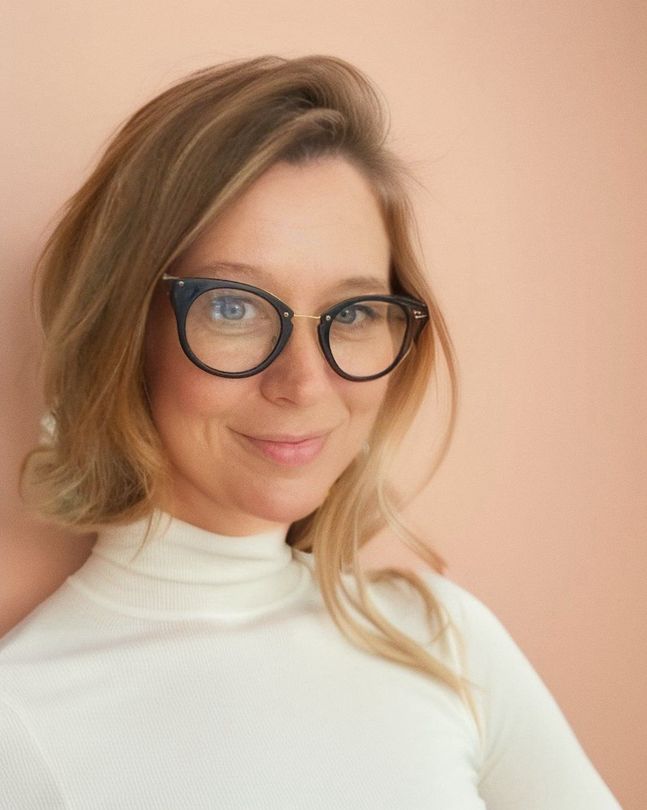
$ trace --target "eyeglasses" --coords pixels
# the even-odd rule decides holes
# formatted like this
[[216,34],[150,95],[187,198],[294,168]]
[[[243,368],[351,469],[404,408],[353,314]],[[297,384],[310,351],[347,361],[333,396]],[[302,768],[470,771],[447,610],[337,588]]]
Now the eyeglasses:
[[278,297],[256,286],[229,280],[198,277],[180,278],[165,273],[160,281],[170,285],[170,297],[176,318],[179,341],[186,356],[202,370],[221,377],[240,378],[252,376],[266,369],[286,346],[292,332],[294,318],[311,318],[319,321],[317,328],[319,344],[326,359],[334,371],[343,378],[355,381],[367,381],[387,375],[404,359],[429,319],[428,308],[423,302],[405,295],[365,295],[344,299],[319,315],[298,315]]

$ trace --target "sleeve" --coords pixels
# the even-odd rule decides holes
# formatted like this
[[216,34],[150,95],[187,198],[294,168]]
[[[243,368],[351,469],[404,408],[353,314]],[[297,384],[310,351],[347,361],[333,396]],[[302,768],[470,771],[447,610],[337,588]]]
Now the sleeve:
[[37,745],[17,712],[0,699],[0,810],[63,810],[66,806],[63,796]]
[[485,730],[478,789],[489,810],[622,810],[620,805],[588,757],[554,698],[528,659],[493,612],[473,594],[461,589],[469,676],[484,688],[475,697],[482,707]]

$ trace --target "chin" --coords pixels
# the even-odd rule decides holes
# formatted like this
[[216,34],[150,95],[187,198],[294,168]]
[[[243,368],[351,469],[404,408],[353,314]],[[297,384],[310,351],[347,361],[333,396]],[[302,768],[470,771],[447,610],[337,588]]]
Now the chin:
[[253,503],[249,503],[249,510],[256,516],[273,523],[292,523],[309,515],[323,503],[327,494],[327,490],[321,492],[319,496],[298,497],[294,492],[283,492],[274,488],[270,488],[266,496],[256,498]]

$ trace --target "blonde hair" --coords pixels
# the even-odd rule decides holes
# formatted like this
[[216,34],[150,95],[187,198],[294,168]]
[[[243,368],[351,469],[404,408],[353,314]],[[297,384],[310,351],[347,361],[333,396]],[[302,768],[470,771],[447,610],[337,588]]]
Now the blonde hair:
[[[234,60],[194,72],[144,105],[116,133],[91,176],[69,200],[38,261],[35,278],[39,286],[39,313],[45,339],[43,365],[45,401],[53,417],[53,436],[26,455],[21,471],[21,489],[34,512],[59,526],[85,532],[151,515],[170,479],[163,448],[151,416],[144,385],[143,344],[149,305],[159,278],[212,221],[276,161],[303,162],[314,158],[339,155],[352,162],[369,179],[380,203],[391,246],[391,280],[395,292],[407,292],[428,304],[430,321],[405,359],[390,375],[387,391],[369,440],[369,452],[356,457],[333,484],[324,502],[311,514],[291,524],[286,541],[297,550],[313,552],[317,581],[326,607],[341,633],[361,648],[441,680],[469,707],[480,735],[482,729],[466,676],[456,673],[381,615],[367,593],[368,582],[407,582],[421,595],[429,627],[439,620],[436,640],[450,650],[447,631],[454,628],[464,657],[463,641],[448,612],[416,572],[394,567],[363,572],[357,559],[360,548],[387,524],[403,542],[440,574],[446,562],[405,524],[400,513],[407,498],[387,479],[399,446],[413,422],[437,365],[437,345],[444,354],[450,381],[450,410],[447,430],[430,477],[444,458],[455,425],[458,387],[453,346],[442,313],[426,281],[413,246],[414,219],[405,184],[413,178],[407,166],[384,145],[388,130],[378,94],[364,73],[338,57],[313,55],[290,59],[273,56]],[[342,593],[377,632],[355,620],[340,597]],[[351,571],[359,598],[348,591],[341,573]]]

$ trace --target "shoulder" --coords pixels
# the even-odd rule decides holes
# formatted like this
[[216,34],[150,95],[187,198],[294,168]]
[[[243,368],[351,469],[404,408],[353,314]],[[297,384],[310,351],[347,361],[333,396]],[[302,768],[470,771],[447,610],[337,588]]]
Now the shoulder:
[[[442,613],[450,619],[451,623],[465,632],[474,633],[486,625],[491,628],[502,625],[492,609],[471,591],[448,576],[427,568],[420,568],[411,570],[421,581],[426,590],[430,593]],[[411,620],[418,611],[417,606],[422,607],[422,602],[417,590],[408,582],[398,577],[393,580],[384,580],[371,584],[372,593],[382,606],[393,614]]]
[[0,768],[3,774],[2,784],[3,788],[0,800],[0,807],[5,808],[31,807],[64,808],[66,804],[52,769],[42,753],[41,749],[19,710],[0,693]]
[[21,662],[28,664],[42,661],[48,657],[50,651],[61,651],[74,637],[78,627],[84,620],[85,604],[77,591],[66,580],[61,586],[32,610],[0,638],[0,671],[6,671],[7,666]]
[[[507,646],[514,643],[507,629],[492,609],[478,596],[452,578],[427,567],[419,567],[409,570],[420,579],[425,590],[430,594],[435,605],[434,616],[436,626],[440,622],[449,625],[454,635],[464,639],[473,661],[490,652],[493,644]],[[409,581],[399,576],[389,577],[371,582],[367,576],[369,596],[386,619],[421,643],[429,636],[429,628],[424,603],[417,590]],[[349,572],[341,574],[341,580],[346,589],[354,596],[358,593],[358,587],[354,574]],[[314,566],[311,554],[297,552],[298,559],[303,560],[312,571]]]
[[470,590],[450,578],[432,571],[425,571],[421,578],[437,596],[449,613],[455,626],[460,632],[465,648],[465,657],[470,674],[478,680],[486,682],[506,669],[521,669],[525,673],[532,671],[532,666],[503,621],[491,606]]
[[35,807],[62,808],[66,805],[53,769],[44,754],[34,727],[34,705],[41,715],[46,709],[45,685],[52,682],[52,663],[62,638],[75,635],[69,625],[74,613],[64,584],[0,638],[0,770],[3,775],[0,808]]
[[381,581],[371,584],[371,593],[383,614],[416,641],[425,645],[432,653],[441,655],[445,644],[450,646],[452,660],[468,678],[486,688],[501,677],[503,672],[523,671],[526,676],[532,666],[504,624],[491,607],[476,594],[450,577],[427,568],[417,568],[414,572],[431,595],[435,606],[433,626],[434,635],[443,627],[447,627],[446,642],[430,645],[430,628],[423,601],[413,586],[397,577],[394,582]]

